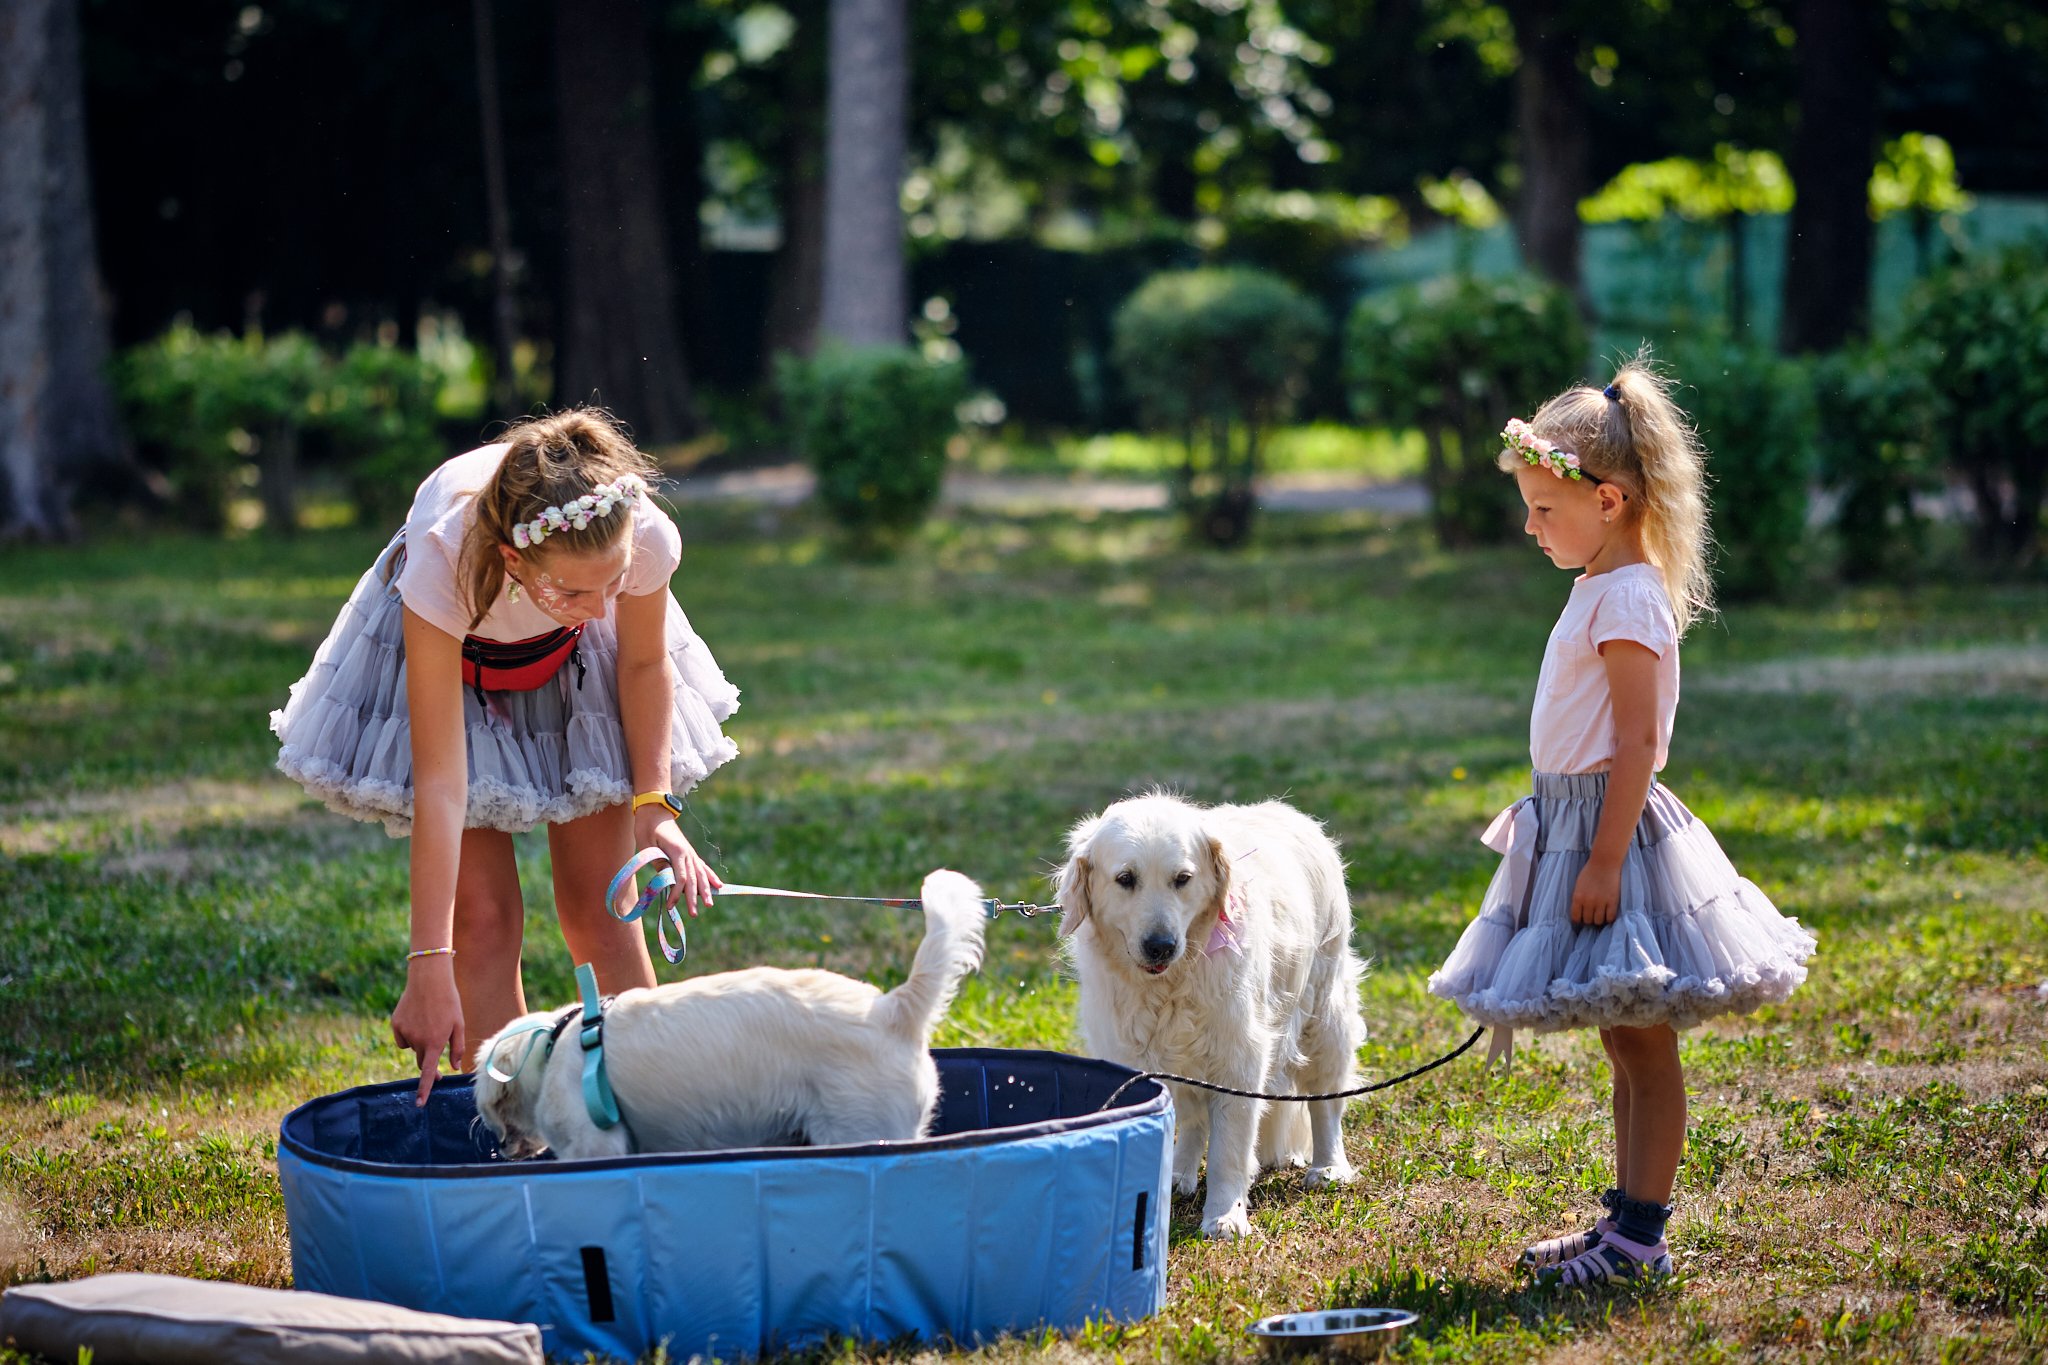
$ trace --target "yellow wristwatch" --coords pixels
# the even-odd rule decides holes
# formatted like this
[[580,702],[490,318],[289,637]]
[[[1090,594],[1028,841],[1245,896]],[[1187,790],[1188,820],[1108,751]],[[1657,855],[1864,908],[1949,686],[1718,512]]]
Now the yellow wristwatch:
[[672,815],[681,816],[683,808],[680,799],[670,793],[657,791],[638,794],[633,799],[632,808],[635,815],[644,806],[656,804],[664,806]]

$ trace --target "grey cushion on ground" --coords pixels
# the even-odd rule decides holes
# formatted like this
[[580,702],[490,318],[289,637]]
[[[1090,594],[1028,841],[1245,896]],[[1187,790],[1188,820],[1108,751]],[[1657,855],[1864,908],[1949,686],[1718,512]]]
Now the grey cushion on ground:
[[471,1365],[542,1365],[540,1329],[532,1325],[467,1319],[309,1292],[279,1290],[153,1274],[117,1273],[60,1284],[15,1286],[0,1297],[0,1342],[68,1362],[82,1346],[93,1348],[95,1365],[266,1365],[285,1359],[296,1365],[434,1365],[444,1361]]

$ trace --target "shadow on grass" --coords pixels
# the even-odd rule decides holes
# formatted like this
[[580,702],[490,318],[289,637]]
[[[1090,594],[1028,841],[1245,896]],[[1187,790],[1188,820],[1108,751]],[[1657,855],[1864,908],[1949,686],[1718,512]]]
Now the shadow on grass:
[[1544,1287],[1530,1278],[1510,1286],[1462,1275],[1436,1273],[1390,1249],[1384,1262],[1347,1271],[1329,1284],[1319,1308],[1396,1308],[1416,1313],[1419,1320],[1412,1332],[1425,1341],[1448,1329],[1471,1335],[1517,1329],[1544,1333],[1563,1323],[1575,1327],[1605,1324],[1621,1311],[1677,1299],[1686,1282],[1682,1275],[1651,1281],[1578,1289]]

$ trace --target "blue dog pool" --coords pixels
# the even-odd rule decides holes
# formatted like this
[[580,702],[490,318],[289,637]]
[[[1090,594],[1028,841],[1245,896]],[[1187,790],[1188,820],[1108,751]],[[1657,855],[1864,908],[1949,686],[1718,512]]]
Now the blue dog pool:
[[550,1354],[594,1351],[632,1359],[666,1341],[671,1355],[750,1356],[803,1347],[827,1336],[947,1338],[966,1346],[1015,1329],[1077,1327],[1090,1318],[1142,1319],[1163,1307],[1173,1112],[1163,1088],[1150,1080],[1133,1085],[1107,1113],[1096,1110],[1133,1072],[1107,1062],[1046,1051],[935,1050],[942,1090],[933,1137],[913,1142],[642,1156],[586,1161],[504,1161],[475,1112],[468,1076],[443,1080],[420,1110],[412,1080],[358,1088],[306,1103],[284,1119],[278,1156],[297,1287],[458,1315],[538,1323]]

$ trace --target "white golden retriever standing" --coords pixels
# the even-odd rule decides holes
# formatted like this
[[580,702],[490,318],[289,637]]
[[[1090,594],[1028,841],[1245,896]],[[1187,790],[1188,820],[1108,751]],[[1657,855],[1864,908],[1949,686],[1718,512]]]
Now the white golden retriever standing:
[[[522,1024],[559,1019],[563,1013],[526,1015],[484,1045],[474,1091],[480,1114],[509,1158],[530,1157],[547,1148],[564,1158],[619,1156],[628,1153],[916,1139],[926,1133],[940,1088],[928,1038],[962,980],[981,960],[986,918],[979,888],[959,873],[940,870],[926,877],[921,891],[926,930],[906,981],[890,992],[825,970],[758,967],[620,993],[605,1013],[602,1053],[623,1122],[608,1130],[595,1126],[584,1103],[575,1008],[551,1047],[548,1032],[515,1034]],[[497,1066],[514,1077],[509,1084],[492,1077],[488,1060],[502,1037]]]
[[[1069,858],[1055,880],[1079,982],[1081,1026],[1096,1054],[1139,1070],[1171,1072],[1242,1090],[1304,1094],[1342,1090],[1354,1084],[1356,1051],[1366,1035],[1358,996],[1364,965],[1350,948],[1351,919],[1340,852],[1318,824],[1281,801],[1205,808],[1157,792],[1117,803],[1069,832]],[[1205,1151],[1208,1161],[1202,1229],[1212,1239],[1248,1235],[1248,1185],[1261,1169],[1305,1165],[1310,1186],[1347,1183],[1354,1177],[1341,1142],[1342,1101],[1266,1103],[1173,1084],[1179,1119],[1173,1163],[1175,1189],[1192,1194]]]

